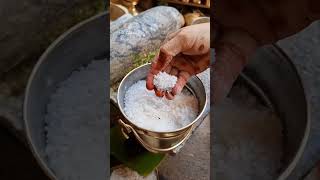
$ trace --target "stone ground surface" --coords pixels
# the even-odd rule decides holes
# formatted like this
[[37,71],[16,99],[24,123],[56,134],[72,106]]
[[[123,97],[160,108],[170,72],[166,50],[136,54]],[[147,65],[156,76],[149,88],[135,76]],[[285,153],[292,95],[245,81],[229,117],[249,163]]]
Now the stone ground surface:
[[179,153],[174,156],[169,156],[163,161],[158,169],[159,170],[160,180],[205,180],[209,179],[210,171],[210,116],[207,116],[202,123],[198,127],[190,138],[182,148]]

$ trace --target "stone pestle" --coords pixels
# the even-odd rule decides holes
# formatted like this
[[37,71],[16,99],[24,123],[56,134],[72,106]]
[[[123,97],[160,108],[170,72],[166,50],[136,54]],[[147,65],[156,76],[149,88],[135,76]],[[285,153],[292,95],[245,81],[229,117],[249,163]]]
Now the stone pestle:
[[138,15],[127,20],[124,24],[120,26],[118,30],[114,31],[110,34],[110,84],[114,84],[122,78],[132,66],[133,57],[138,54],[145,52],[146,53],[158,49],[163,41],[164,41],[167,35],[180,29],[184,24],[184,19],[177,9],[171,7],[163,6],[158,6],[145,11]]

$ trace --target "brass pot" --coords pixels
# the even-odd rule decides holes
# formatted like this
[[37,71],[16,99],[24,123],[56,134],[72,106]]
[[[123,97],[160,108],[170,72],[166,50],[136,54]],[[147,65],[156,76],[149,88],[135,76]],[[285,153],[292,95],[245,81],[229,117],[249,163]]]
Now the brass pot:
[[124,15],[129,13],[127,9],[123,6],[118,4],[115,4],[111,2],[110,5],[110,20],[113,21]]
[[121,2],[127,9],[128,7],[129,12],[134,16],[138,15],[139,13],[137,9],[136,10],[136,6],[139,2],[139,0],[122,0]]
[[191,77],[186,86],[191,93],[197,97],[199,104],[199,113],[196,119],[184,127],[177,129],[173,131],[165,132],[158,132],[145,129],[134,124],[130,119],[124,112],[124,97],[127,90],[130,87],[135,83],[140,80],[145,80],[147,75],[150,68],[150,64],[145,64],[133,70],[126,75],[121,82],[118,89],[117,100],[119,105],[119,109],[126,119],[119,119],[118,122],[122,127],[122,131],[125,137],[129,138],[128,133],[133,133],[135,137],[143,147],[152,152],[157,153],[164,153],[171,152],[180,145],[187,140],[191,133],[194,125],[199,119],[204,118],[204,111],[206,107],[207,100],[204,86],[201,80],[196,76]]

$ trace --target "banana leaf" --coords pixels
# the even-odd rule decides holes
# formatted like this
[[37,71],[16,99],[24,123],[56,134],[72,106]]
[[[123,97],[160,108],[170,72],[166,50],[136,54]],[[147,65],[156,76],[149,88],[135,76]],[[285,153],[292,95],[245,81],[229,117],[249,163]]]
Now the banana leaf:
[[111,146],[110,149],[111,155],[126,166],[139,173],[140,175],[145,176],[149,175],[160,163],[165,157],[165,154],[158,154],[152,153],[144,149],[139,143],[135,141],[134,137],[131,136],[128,140],[123,135],[119,126],[120,125],[116,125],[111,128],[110,137],[110,142]]

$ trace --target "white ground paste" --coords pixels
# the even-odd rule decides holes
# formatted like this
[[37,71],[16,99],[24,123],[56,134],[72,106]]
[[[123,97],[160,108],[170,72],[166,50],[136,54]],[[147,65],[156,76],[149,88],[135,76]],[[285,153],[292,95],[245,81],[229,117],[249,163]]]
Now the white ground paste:
[[168,100],[165,98],[160,98],[155,95],[154,91],[150,91],[146,89],[146,80],[140,80],[128,88],[127,92],[126,92],[124,101],[125,105],[124,111],[133,123],[140,127],[150,130],[161,132],[165,132],[175,130],[181,128],[185,126],[191,122],[197,117],[198,113],[198,100],[186,90],[179,94],[172,100]]
[[231,92],[229,97],[220,105],[212,107],[214,111],[213,124],[213,135],[212,146],[214,163],[213,164],[214,179],[223,180],[272,180],[277,179],[281,165],[281,161],[283,150],[283,138],[281,121],[272,110],[260,104],[255,96],[250,93],[246,87],[236,86]]
[[93,61],[92,63],[78,71],[74,71],[69,78],[60,84],[56,91],[51,96],[50,102],[47,107],[47,113],[45,118],[47,137],[46,153],[48,158],[48,162],[51,168],[59,180],[106,180],[106,170],[108,158],[107,153],[106,125],[107,121],[106,116],[106,103],[108,103],[106,90],[107,78],[107,65],[108,61]]
[[171,91],[172,89],[175,85],[177,81],[177,77],[169,74],[165,72],[159,72],[158,74],[154,76],[154,78],[153,82],[157,89],[165,91]]

